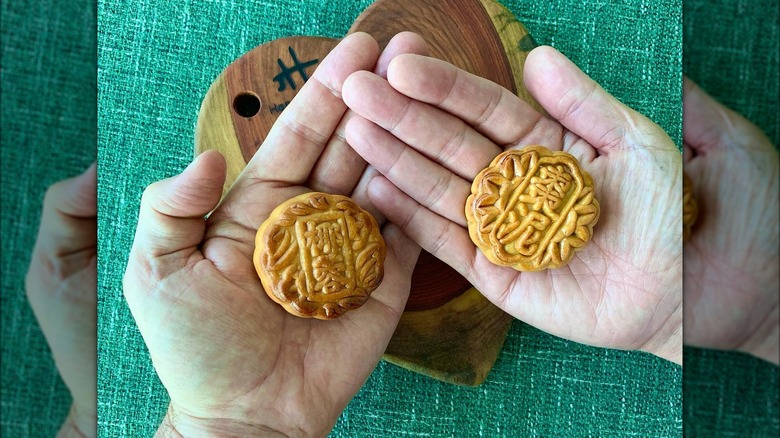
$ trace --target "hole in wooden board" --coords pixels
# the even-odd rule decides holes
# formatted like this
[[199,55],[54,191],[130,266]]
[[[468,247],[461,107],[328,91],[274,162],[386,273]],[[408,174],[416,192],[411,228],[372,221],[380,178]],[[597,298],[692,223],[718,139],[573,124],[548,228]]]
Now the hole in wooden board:
[[258,96],[251,92],[243,92],[236,96],[233,101],[233,109],[241,116],[247,118],[253,117],[259,113],[261,106],[261,102]]

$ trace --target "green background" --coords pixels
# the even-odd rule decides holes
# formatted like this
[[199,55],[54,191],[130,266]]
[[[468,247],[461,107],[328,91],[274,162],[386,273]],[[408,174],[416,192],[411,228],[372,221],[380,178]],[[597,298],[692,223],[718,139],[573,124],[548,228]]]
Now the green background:
[[71,397],[58,375],[46,343],[27,302],[24,290],[24,280],[39,225],[43,196],[48,185],[83,172],[96,158],[96,14],[95,1],[15,0],[1,2],[0,20],[2,53],[0,112],[1,159],[2,163],[0,221],[2,240],[0,291],[2,312],[0,334],[2,340],[0,437],[53,437],[70,409]]
[[[136,223],[141,194],[146,185],[182,171],[192,157],[194,128],[200,103],[212,81],[228,64],[258,44],[289,35],[343,36],[369,1],[293,2],[206,2],[202,1],[158,2],[125,0],[99,3],[98,24],[99,197],[99,430],[103,436],[151,436],[169,401],[155,374],[146,349],[121,294],[121,281]],[[619,436],[679,436],[682,432],[682,369],[646,354],[592,348],[561,340],[516,321],[493,371],[482,386],[472,389],[445,384],[382,362],[338,421],[332,436]],[[655,120],[681,143],[681,7],[679,0],[647,2],[604,2],[585,5],[579,0],[555,2],[511,1],[506,5],[525,23],[539,43],[555,45],[617,97]]]
[[719,101],[740,113],[764,130],[776,147],[780,141],[780,106],[777,101],[780,90],[780,2],[769,0],[684,0],[684,57],[683,72]]
[[[779,70],[780,64],[780,37],[779,33],[780,5],[777,1],[723,0],[686,0],[684,6],[684,73],[717,99],[742,114],[762,128],[777,147],[780,140]],[[780,368],[747,355],[686,348],[684,355],[684,415],[685,435],[692,437],[780,437]]]

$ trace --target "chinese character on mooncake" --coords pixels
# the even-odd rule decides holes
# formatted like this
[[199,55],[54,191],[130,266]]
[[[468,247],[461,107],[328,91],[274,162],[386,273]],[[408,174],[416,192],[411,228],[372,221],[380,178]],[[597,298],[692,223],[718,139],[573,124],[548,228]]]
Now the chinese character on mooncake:
[[502,266],[508,266],[520,271],[537,271],[556,268],[566,265],[575,253],[589,242],[600,213],[599,204],[595,198],[592,178],[579,165],[573,156],[564,152],[553,152],[541,146],[530,146],[520,150],[508,150],[497,156],[488,167],[481,171],[473,182],[465,209],[470,237],[475,244],[492,263]]
[[347,197],[313,192],[295,197],[279,205],[257,231],[254,264],[267,295],[293,315],[306,318],[333,319],[364,304],[382,281],[386,247],[375,219]]

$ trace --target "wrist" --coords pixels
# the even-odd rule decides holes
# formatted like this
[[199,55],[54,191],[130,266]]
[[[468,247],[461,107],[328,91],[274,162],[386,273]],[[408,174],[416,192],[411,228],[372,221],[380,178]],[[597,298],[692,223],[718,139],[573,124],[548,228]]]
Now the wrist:
[[271,425],[254,422],[250,423],[234,419],[222,418],[201,418],[182,413],[170,405],[165,417],[158,428],[155,438],[183,438],[196,437],[233,438],[256,437],[312,437],[325,436],[329,434],[327,430],[320,433],[316,433],[290,427],[286,425]]
[[263,437],[286,438],[292,436],[274,429],[258,425],[252,425],[225,419],[198,419],[174,420],[167,413],[155,435],[155,438],[179,438],[200,437],[207,438],[209,437],[218,438]]

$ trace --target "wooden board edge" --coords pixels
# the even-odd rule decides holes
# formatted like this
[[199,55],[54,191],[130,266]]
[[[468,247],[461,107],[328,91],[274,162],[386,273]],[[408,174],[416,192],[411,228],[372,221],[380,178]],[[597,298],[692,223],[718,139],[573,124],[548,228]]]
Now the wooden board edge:
[[537,44],[528,30],[517,18],[517,17],[502,4],[494,0],[480,0],[490,18],[493,23],[503,47],[508,61],[511,67],[515,84],[516,94],[542,114],[546,114],[541,106],[528,92],[524,84],[523,73],[525,60],[528,54]]
[[198,116],[195,132],[194,153],[196,157],[201,153],[210,150],[218,150],[225,158],[227,165],[227,174],[223,190],[223,197],[246,165],[239,144],[232,121],[230,104],[227,94],[227,90],[223,71],[212,84],[202,102]]
[[[489,301],[475,288],[471,289],[438,308],[422,311],[404,312],[391,342],[383,357],[386,361],[445,382],[465,386],[478,386],[485,380],[497,359],[514,318],[497,307]],[[425,354],[416,353],[404,354],[404,339],[408,339],[410,343],[415,344],[421,339],[436,339],[435,343],[429,346]],[[437,354],[451,354],[463,344],[472,346],[466,349],[470,354],[461,356],[462,360],[459,364],[451,360],[436,362]],[[440,321],[448,325],[446,331],[438,328],[436,337],[431,333],[420,334],[419,330],[426,331],[425,321]],[[481,319],[476,321],[472,319],[477,312],[482,312]],[[473,330],[474,325],[479,325],[481,330],[477,331]],[[463,324],[463,330],[459,329],[458,324]],[[485,337],[486,331],[490,331],[490,336]]]

